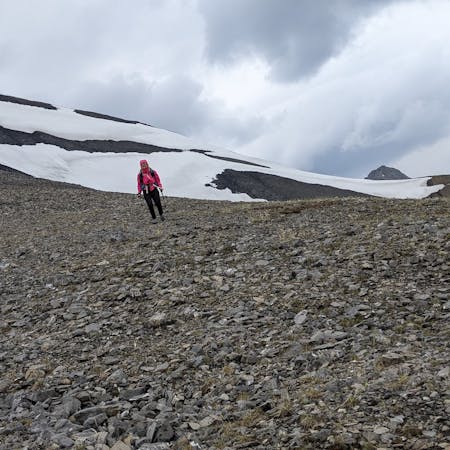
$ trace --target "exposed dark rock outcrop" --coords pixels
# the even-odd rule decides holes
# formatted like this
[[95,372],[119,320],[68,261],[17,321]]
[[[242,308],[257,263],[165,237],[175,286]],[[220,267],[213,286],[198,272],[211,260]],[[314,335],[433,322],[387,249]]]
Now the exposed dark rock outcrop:
[[[31,133],[10,129],[0,126],[0,144],[16,145],[20,146],[25,145],[35,145],[40,143],[54,145],[69,151],[77,150],[91,152],[133,153],[133,152],[150,154],[156,152],[173,152],[178,153],[184,150],[163,147],[131,141],[95,140],[72,140],[54,136],[44,132],[36,131]],[[216,156],[205,150],[190,149],[189,151],[202,154],[209,157],[238,163],[251,166],[266,167],[258,164],[234,158]]]
[[197,153],[200,153],[211,158],[216,159],[232,162],[253,166],[259,167],[268,168],[268,166],[261,165],[256,163],[250,162],[235,158],[218,156],[213,154],[210,152],[206,150],[190,150]]
[[2,95],[0,93],[0,101],[14,103],[18,104],[31,106],[38,107],[51,110],[55,110],[58,109],[54,106],[48,103],[36,101],[29,100],[12,96]]
[[11,167],[0,164],[0,171],[9,172],[16,174],[20,174],[26,176],[26,177],[30,177],[31,176],[23,172],[18,170]]
[[183,150],[166,148],[137,142],[129,141],[97,140],[71,140],[51,135],[43,132],[37,131],[30,133],[5,128],[0,126],[0,144],[19,145],[33,145],[41,143],[52,145],[68,150],[79,150],[89,152],[105,152],[122,153],[137,152],[142,153],[165,152],[180,152]]
[[444,185],[444,188],[434,194],[430,195],[433,197],[445,197],[450,198],[450,175],[435,175],[437,176],[433,176],[428,180],[427,184],[428,186],[439,185]]
[[370,172],[366,178],[366,179],[377,180],[396,180],[409,179],[409,177],[401,172],[400,170],[382,165],[376,169]]
[[270,200],[286,200],[333,197],[363,197],[368,195],[352,191],[316,184],[305,183],[290,179],[264,173],[249,171],[239,171],[227,169],[216,176],[216,179],[211,183],[219,189],[229,189],[234,193],[244,193],[248,195],[252,198],[256,198]]
[[148,126],[152,126],[147,124],[137,121],[119,118],[114,116],[104,114],[95,112],[77,109],[75,109],[74,112],[83,115],[95,118],[103,119],[117,122],[133,124],[142,124]]

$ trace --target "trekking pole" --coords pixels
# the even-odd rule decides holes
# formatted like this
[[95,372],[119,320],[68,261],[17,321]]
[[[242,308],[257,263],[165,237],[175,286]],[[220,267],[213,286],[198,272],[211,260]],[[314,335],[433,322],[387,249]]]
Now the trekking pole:
[[161,204],[163,208],[164,212],[168,211],[167,210],[167,204],[166,197],[163,192],[161,188],[159,186],[155,185],[154,185],[158,190],[160,196],[161,202]]

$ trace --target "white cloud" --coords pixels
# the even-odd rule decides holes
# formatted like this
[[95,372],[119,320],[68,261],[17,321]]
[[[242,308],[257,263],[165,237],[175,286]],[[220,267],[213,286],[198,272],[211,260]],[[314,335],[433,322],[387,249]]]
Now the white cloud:
[[271,77],[281,81],[294,81],[306,75],[312,74],[328,59],[342,50],[350,37],[354,24],[389,3],[393,0],[328,0],[321,2],[313,2],[309,0],[199,0],[199,10],[205,19],[207,36],[206,45],[208,59],[215,63],[227,63],[249,58],[255,54],[269,62]]
[[[138,0],[132,2],[104,0],[17,0],[3,3],[0,18],[0,85],[4,94],[21,96],[74,108],[88,109],[143,121],[220,145],[299,168],[341,175],[364,176],[375,166],[393,161],[408,161],[420,170],[420,158],[428,159],[425,152],[450,135],[450,92],[447,87],[450,74],[450,30],[447,24],[450,13],[450,2],[443,0],[380,1],[338,0],[319,2],[284,0],[280,11],[278,0],[265,0],[263,8],[259,0]],[[450,172],[450,167],[428,167],[427,172]]]
[[136,74],[149,80],[158,79],[172,73],[191,70],[191,61],[198,63],[202,53],[202,39],[201,20],[193,7],[193,1],[159,0],[134,0],[132,4],[122,1],[94,0],[67,1],[53,0],[17,0],[2,6],[0,17],[0,49],[5,48],[7,53],[0,76],[2,88],[12,94],[41,96],[58,101],[66,99],[65,93],[73,87],[78,93],[84,82],[100,81],[117,76],[132,76]]
[[450,75],[450,60],[447,47],[442,44],[450,41],[450,30],[446,20],[450,15],[450,3],[441,1],[398,4],[390,7],[364,24],[357,38],[338,56],[330,60],[315,77],[291,87],[292,98],[279,104],[278,124],[273,124],[266,133],[242,150],[250,154],[271,157],[276,147],[281,162],[327,173],[364,176],[375,166],[397,159],[421,146],[429,145],[450,134],[450,94],[446,86]]
[[439,140],[431,145],[421,147],[407,154],[396,160],[391,161],[389,164],[399,169],[410,177],[418,177],[430,175],[449,174],[450,170],[450,136]]

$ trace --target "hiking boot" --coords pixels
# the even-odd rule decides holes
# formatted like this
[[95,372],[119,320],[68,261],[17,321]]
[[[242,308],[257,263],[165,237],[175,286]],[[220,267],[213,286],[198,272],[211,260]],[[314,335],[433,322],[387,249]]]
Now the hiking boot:
[[160,217],[161,221],[165,221],[165,219],[164,215],[161,215]]
[[158,222],[156,218],[153,218],[152,221],[153,224],[157,224]]

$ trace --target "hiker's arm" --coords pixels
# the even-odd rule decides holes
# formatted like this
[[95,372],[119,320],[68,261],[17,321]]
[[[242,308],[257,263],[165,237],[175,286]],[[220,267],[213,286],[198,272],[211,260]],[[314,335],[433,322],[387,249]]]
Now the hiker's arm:
[[158,174],[155,170],[154,172],[154,176],[156,183],[155,183],[162,191],[163,187]]
[[140,174],[138,174],[137,177],[137,186],[138,194],[136,195],[140,196],[142,191],[142,187],[140,179]]

